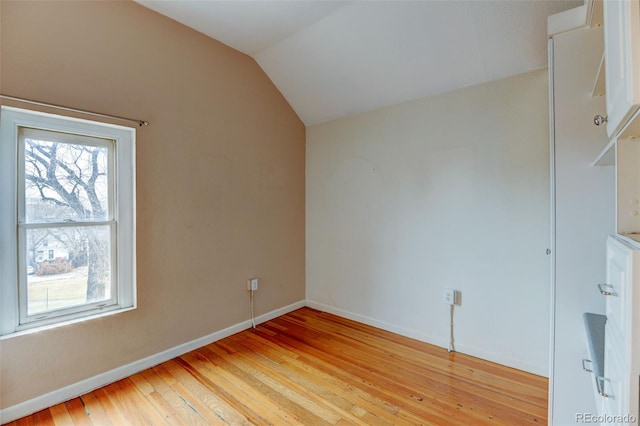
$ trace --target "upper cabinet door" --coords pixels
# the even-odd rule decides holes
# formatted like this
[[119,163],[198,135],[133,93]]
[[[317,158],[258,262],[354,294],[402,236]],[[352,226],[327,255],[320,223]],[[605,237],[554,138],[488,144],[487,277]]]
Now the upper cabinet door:
[[640,11],[639,0],[605,0],[604,5],[604,25],[606,80],[606,105],[608,118],[607,131],[610,137],[617,133],[640,105],[640,50]]

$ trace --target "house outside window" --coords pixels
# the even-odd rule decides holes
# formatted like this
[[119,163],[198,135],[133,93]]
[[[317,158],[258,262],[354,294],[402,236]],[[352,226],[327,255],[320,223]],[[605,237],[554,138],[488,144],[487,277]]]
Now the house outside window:
[[2,241],[0,261],[0,334],[6,335],[31,328],[98,316],[135,307],[135,129],[6,107],[1,107],[0,117],[0,230],[11,237]]

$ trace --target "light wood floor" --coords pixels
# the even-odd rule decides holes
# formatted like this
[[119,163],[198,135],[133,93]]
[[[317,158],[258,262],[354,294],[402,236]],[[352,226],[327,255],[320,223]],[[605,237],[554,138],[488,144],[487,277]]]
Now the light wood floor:
[[446,350],[308,308],[304,308],[258,326],[256,330],[247,330],[72,400],[11,423],[11,425],[155,425],[168,424],[191,425],[220,424],[243,425],[326,425],[392,425],[436,424],[441,425],[519,425],[547,423],[547,379],[460,354],[448,354]]

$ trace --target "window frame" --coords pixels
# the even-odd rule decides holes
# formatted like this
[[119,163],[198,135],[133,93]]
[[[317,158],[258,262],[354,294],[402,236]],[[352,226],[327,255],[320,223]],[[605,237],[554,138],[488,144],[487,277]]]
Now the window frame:
[[[1,106],[0,111],[0,234],[4,235],[0,242],[0,336],[9,336],[17,333],[75,322],[136,308],[135,191],[135,128],[128,127],[11,107]],[[19,139],[19,127],[24,127],[64,133],[76,134],[113,141],[113,184],[109,219],[113,219],[111,261],[116,294],[111,304],[88,303],[79,309],[64,310],[40,319],[26,318],[26,307],[20,297],[21,288],[26,289],[27,271],[25,259],[26,253],[26,241],[18,240],[25,238],[26,230],[19,231],[20,221],[24,219],[24,206],[19,205],[20,200],[24,200],[24,175],[20,173],[20,160],[24,161],[24,144]],[[20,190],[23,195],[19,197]]]

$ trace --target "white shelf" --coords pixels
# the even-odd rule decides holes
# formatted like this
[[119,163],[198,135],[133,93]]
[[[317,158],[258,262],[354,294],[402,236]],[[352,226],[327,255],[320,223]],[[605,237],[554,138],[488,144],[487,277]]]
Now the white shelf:
[[596,27],[601,27],[603,24],[603,0],[589,0],[586,2],[587,8],[587,16],[589,27],[593,28]]
[[612,139],[599,154],[596,158],[592,164],[592,166],[611,166],[615,164],[615,139]]
[[617,139],[635,139],[640,137],[640,109],[637,109],[622,129]]
[[605,54],[603,53],[599,68],[596,77],[592,91],[592,97],[598,97],[606,95],[605,61]]
[[638,165],[640,162],[640,141],[632,139],[618,139],[616,149],[616,162],[617,218],[617,233],[636,242],[640,240],[640,169]]
[[640,248],[640,234],[634,234],[617,234],[620,240],[621,240],[636,248]]

